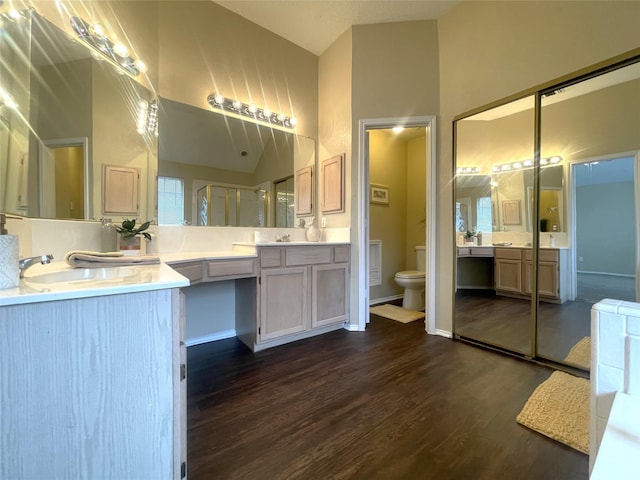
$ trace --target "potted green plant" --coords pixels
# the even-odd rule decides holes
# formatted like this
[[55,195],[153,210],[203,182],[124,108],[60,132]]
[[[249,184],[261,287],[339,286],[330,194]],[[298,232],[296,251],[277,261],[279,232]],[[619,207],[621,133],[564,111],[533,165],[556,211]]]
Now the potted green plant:
[[139,255],[141,248],[141,239],[143,238],[150,242],[151,238],[150,233],[146,231],[149,227],[151,223],[150,221],[144,222],[136,228],[136,219],[125,219],[120,226],[116,226],[116,230],[119,235],[119,249],[126,255]]

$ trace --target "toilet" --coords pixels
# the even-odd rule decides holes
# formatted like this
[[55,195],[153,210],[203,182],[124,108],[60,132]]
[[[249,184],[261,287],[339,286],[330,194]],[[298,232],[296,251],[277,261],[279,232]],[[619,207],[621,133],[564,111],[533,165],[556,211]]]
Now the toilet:
[[406,309],[415,310],[423,310],[424,306],[425,275],[426,267],[426,253],[425,246],[416,246],[415,251],[418,270],[413,270],[403,271],[396,273],[395,278],[396,283],[404,289],[404,295],[402,307]]

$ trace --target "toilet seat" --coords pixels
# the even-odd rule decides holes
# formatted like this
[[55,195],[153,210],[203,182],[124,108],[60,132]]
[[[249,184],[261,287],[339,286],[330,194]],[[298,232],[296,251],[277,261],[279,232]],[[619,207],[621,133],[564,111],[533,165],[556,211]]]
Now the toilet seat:
[[425,277],[425,272],[423,271],[411,270],[409,271],[403,271],[396,273],[395,277],[398,278],[413,279],[417,279],[423,277]]

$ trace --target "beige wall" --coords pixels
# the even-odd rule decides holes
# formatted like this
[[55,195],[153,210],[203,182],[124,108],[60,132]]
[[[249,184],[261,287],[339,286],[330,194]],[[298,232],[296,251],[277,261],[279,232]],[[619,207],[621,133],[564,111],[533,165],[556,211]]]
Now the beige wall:
[[210,1],[161,1],[157,3],[159,15],[159,72],[158,93],[163,97],[207,109],[206,97],[211,93],[218,92],[224,96],[248,102],[296,117],[298,121],[297,131],[302,135],[316,137],[318,113],[318,57],[307,51]]
[[[352,30],[348,28],[319,58],[319,71],[318,94],[319,101],[318,156],[319,163],[336,155],[345,154],[346,159],[345,172],[345,213],[327,215],[327,227],[350,227],[350,212],[352,201],[358,190],[353,190],[348,183],[352,172],[351,160],[352,156],[351,139],[352,105]],[[317,172],[316,186],[321,185],[321,172]],[[316,216],[321,216],[321,212],[316,212]]]
[[407,198],[406,237],[406,267],[409,271],[417,269],[416,260],[415,247],[425,245],[425,224],[424,222],[426,214],[425,206],[426,202],[426,154],[428,146],[426,134],[407,142],[407,185],[406,194]]
[[440,56],[440,114],[438,176],[438,257],[437,328],[451,330],[452,308],[453,237],[451,176],[452,172],[452,121],[455,116],[464,112],[575,71],[638,47],[640,43],[640,31],[637,27],[637,20],[640,16],[640,2],[465,2],[453,9],[438,21]]
[[366,119],[437,115],[439,108],[439,59],[437,25],[436,21],[418,21],[414,22],[396,22],[373,25],[353,26],[353,60],[351,141],[353,154],[347,161],[352,173],[347,179],[351,201],[349,208],[352,243],[352,281],[351,324],[358,323],[358,271],[360,267],[358,260],[360,241],[358,227],[358,187],[359,145],[358,130],[360,120]]

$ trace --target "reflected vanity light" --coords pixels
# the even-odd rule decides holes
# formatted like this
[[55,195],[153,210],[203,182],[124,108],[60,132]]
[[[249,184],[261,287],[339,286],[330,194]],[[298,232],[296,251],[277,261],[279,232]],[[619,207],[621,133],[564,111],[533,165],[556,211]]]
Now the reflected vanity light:
[[18,22],[26,19],[29,14],[33,9],[32,8],[28,8],[24,10],[19,10],[12,8],[7,11],[0,13],[0,19],[14,22]]
[[248,104],[243,103],[238,100],[229,99],[217,93],[208,95],[207,101],[212,108],[219,110],[236,114],[260,122],[281,127],[292,130],[296,128],[297,122],[296,118],[289,117],[281,113],[272,112],[270,109],[259,107],[252,103]]
[[467,166],[469,167],[458,167],[456,170],[456,174],[459,175],[472,175],[479,174],[481,168],[477,167],[471,167]]
[[146,71],[146,65],[142,62],[130,56],[127,47],[121,43],[110,40],[104,31],[103,27],[99,24],[91,25],[83,19],[73,15],[70,19],[70,23],[73,30],[83,42],[93,50],[101,55],[113,64],[134,77]]
[[156,101],[150,103],[144,100],[141,100],[138,107],[138,114],[136,126],[137,126],[137,132],[141,135],[150,134],[158,137],[158,105]]
[[18,106],[13,99],[11,95],[7,92],[0,86],[0,107],[5,106],[12,110],[17,110]]
[[[519,170],[533,167],[534,161],[528,158],[527,160],[495,165],[491,168],[493,173],[501,173],[510,171],[515,170]],[[540,166],[547,166],[557,164],[562,161],[562,157],[558,156],[552,156],[554,157],[542,158],[540,160]]]

